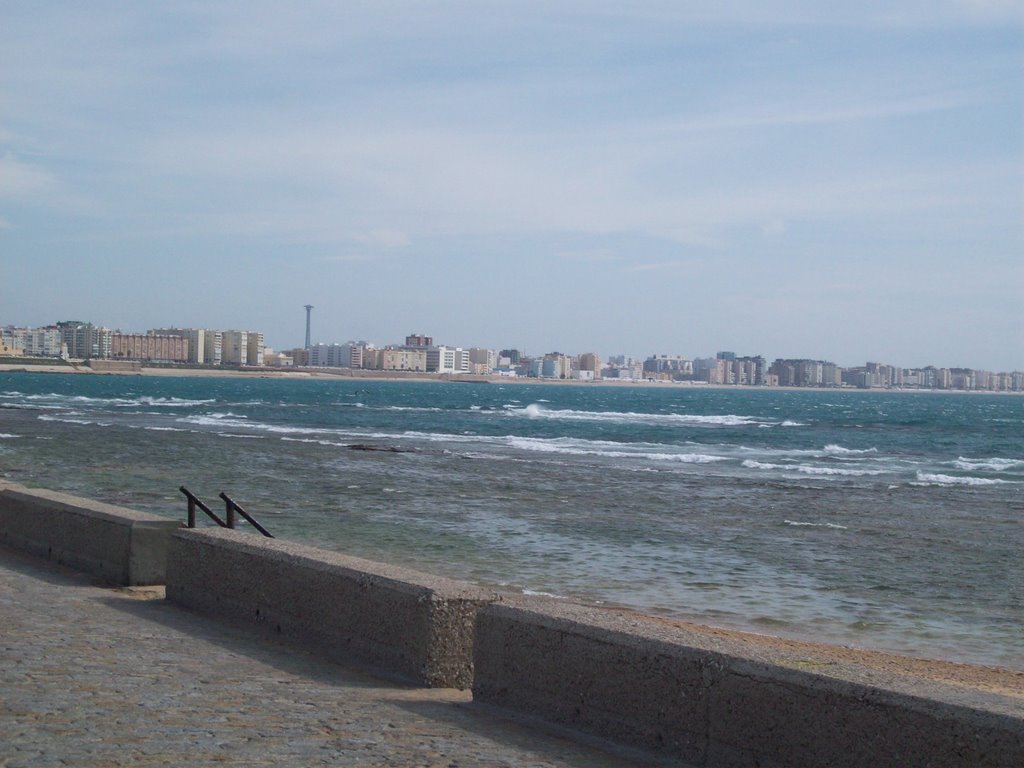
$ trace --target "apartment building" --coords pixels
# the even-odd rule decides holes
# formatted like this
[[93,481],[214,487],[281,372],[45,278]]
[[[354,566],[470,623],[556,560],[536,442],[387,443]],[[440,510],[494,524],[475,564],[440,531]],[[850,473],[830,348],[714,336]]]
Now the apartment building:
[[111,349],[110,358],[171,363],[188,363],[188,340],[182,336],[166,334],[128,334],[116,332],[111,335]]
[[408,371],[427,372],[427,349],[415,347],[385,347],[381,352],[381,369],[393,371]]
[[149,334],[176,336],[186,339],[188,343],[188,363],[201,364],[208,362],[206,358],[206,335],[211,332],[204,329],[189,329],[166,328],[162,329],[150,329]]

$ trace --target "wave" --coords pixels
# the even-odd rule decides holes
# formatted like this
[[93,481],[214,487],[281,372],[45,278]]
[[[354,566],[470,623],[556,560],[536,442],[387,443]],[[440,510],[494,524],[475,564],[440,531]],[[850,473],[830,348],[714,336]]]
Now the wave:
[[1000,458],[978,459],[972,459],[964,457],[959,457],[953,464],[956,468],[967,471],[993,471],[998,472],[1024,466],[1024,460]]
[[110,423],[100,422],[87,419],[83,419],[65,416],[58,416],[40,415],[36,418],[42,421],[65,423],[83,425],[95,425],[103,427],[108,427],[113,425]]
[[971,476],[955,476],[931,473],[919,472],[917,474],[917,485],[956,486],[985,486],[1007,484],[1009,481],[998,479],[970,477]]
[[212,404],[217,401],[213,399],[203,399],[199,400],[185,399],[174,397],[159,397],[143,396],[134,401],[129,401],[134,405],[144,405],[158,407],[172,407],[176,408],[195,407]]
[[[514,448],[521,450],[561,454],[595,456],[611,458],[630,458],[685,463],[701,464],[726,461],[726,457],[705,454],[689,453],[673,453],[620,450],[628,444],[610,443],[606,441],[583,441],[566,438],[545,439],[510,437],[509,444]],[[619,450],[609,450],[600,446],[615,445]]]
[[7,433],[0,433],[0,439],[13,439],[21,437],[22,436],[18,435]]
[[782,464],[761,462],[747,459],[742,462],[742,466],[753,469],[776,470],[794,472],[810,475],[827,476],[849,476],[853,477],[864,476],[871,476],[885,474],[885,470],[850,469],[801,464]]
[[109,406],[121,408],[142,406],[159,407],[173,407],[177,408],[202,406],[217,402],[213,399],[185,399],[174,397],[163,397],[143,396],[131,398],[117,397],[107,398],[78,395],[65,395],[58,393],[48,393],[29,395],[13,392],[0,394],[5,399],[18,399],[34,403],[40,402],[63,403],[77,407],[84,406]]
[[836,444],[828,444],[823,448],[825,455],[840,456],[847,456],[873,454],[877,454],[877,448],[873,447],[866,449],[852,449]]
[[276,425],[249,420],[247,416],[228,413],[218,413],[202,414],[187,416],[176,419],[177,422],[182,423],[223,428],[232,428],[253,430],[284,434],[321,434],[332,430],[321,428],[293,427]]
[[508,414],[533,419],[544,419],[586,421],[607,421],[623,423],[672,424],[691,424],[725,426],[745,426],[762,424],[767,422],[752,417],[733,415],[668,414],[605,411],[598,412],[567,409],[548,409],[538,403],[534,403],[522,408],[505,407]]
[[523,587],[521,593],[525,596],[531,596],[551,598],[561,600],[568,599],[563,596],[549,592],[531,589]]
[[843,525],[831,523],[803,522],[805,521],[793,521],[788,519],[783,521],[785,525],[788,525],[798,527],[822,527],[840,530],[846,530],[849,528]]

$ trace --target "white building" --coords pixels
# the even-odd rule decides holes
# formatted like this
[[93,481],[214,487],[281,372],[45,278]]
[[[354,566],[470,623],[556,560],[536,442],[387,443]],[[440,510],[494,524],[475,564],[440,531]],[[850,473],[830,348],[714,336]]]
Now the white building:
[[0,330],[0,335],[6,345],[19,353],[29,356],[44,357],[60,357],[62,350],[62,339],[61,330],[55,327],[35,328],[17,328],[13,326],[9,326]]
[[221,360],[223,365],[243,365],[247,364],[248,347],[248,331],[227,330],[222,332],[222,353]]
[[426,370],[430,372],[443,373],[469,373],[470,367],[469,353],[461,348],[442,346],[429,347],[426,351]]

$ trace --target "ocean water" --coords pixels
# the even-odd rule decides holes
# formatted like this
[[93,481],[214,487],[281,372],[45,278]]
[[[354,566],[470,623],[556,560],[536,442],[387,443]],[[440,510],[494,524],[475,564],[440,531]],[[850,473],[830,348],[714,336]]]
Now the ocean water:
[[517,384],[61,375],[0,372],[0,476],[28,485],[51,488],[184,519],[183,484],[212,503],[222,489],[237,499],[277,536],[527,594],[538,593],[778,635],[1024,669],[1024,399],[1017,396],[708,389],[674,386],[614,387]]

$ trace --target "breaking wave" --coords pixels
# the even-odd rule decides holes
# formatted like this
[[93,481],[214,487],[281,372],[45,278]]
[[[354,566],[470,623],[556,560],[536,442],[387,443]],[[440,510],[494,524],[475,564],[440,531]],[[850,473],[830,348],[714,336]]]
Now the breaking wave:
[[984,486],[1005,484],[1009,482],[1001,479],[981,478],[966,476],[954,476],[942,474],[926,473],[918,471],[916,484],[921,485],[954,486]]
[[520,450],[550,453],[604,457],[609,458],[628,458],[694,464],[712,463],[727,460],[726,457],[706,454],[688,453],[655,452],[640,450],[624,450],[629,444],[614,443],[606,441],[585,441],[568,438],[547,439],[510,437],[509,442],[511,446]]
[[885,470],[851,469],[802,464],[782,464],[762,462],[747,459],[742,462],[742,466],[752,469],[775,470],[781,471],[796,472],[809,475],[828,476],[869,476],[885,474]]
[[1019,467],[1024,467],[1024,460],[1000,458],[978,459],[974,459],[963,457],[959,457],[953,464],[956,468],[966,471],[993,471],[998,472],[1005,471]]
[[548,409],[536,402],[523,408],[505,407],[510,415],[535,419],[573,420],[578,421],[602,421],[624,423],[705,425],[718,426],[743,426],[764,424],[766,421],[747,416],[731,415],[668,414],[603,411],[584,411],[568,409]]
[[843,525],[832,523],[819,523],[815,522],[793,521],[787,519],[783,521],[785,525],[800,527],[821,527],[840,530],[846,530],[849,528]]

